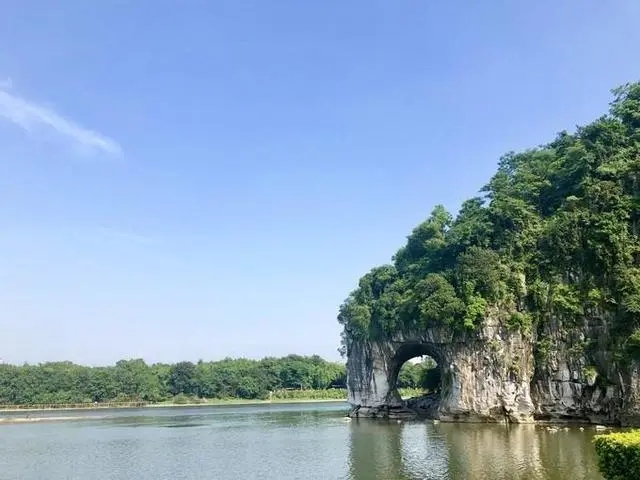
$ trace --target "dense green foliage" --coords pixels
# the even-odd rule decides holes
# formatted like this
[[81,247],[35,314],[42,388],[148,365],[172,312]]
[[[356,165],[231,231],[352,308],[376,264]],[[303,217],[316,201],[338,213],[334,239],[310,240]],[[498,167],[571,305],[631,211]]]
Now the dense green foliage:
[[636,430],[637,431],[614,433],[603,435],[598,435],[594,438],[594,442],[597,455],[599,468],[604,477],[608,480],[623,480],[640,478],[640,431]]
[[[0,364],[0,405],[68,404],[118,401],[135,401],[158,402],[170,400],[174,403],[192,403],[204,399],[266,399],[281,400],[346,399],[346,372],[343,364],[326,361],[317,356],[290,355],[282,358],[266,358],[261,360],[229,359],[212,362],[181,362],[174,364],[147,364],[141,359],[123,360],[110,367],[88,367],[66,362],[58,362],[19,366]],[[438,370],[433,360],[429,359],[420,364],[406,362],[399,374],[398,387],[412,391],[421,390],[428,382],[424,380]]]
[[89,367],[63,362],[19,366],[0,364],[0,404],[38,404],[95,402],[140,400],[153,402],[166,400],[176,396],[180,399],[197,397],[208,398],[243,398],[247,399],[268,398],[271,392],[285,389],[312,390],[344,389],[346,385],[345,366],[339,363],[328,362],[317,356],[308,357],[291,355],[281,358],[267,358],[260,360],[232,359],[210,362],[147,365],[142,359],[120,361],[113,367]]
[[400,389],[415,389],[432,391],[440,388],[440,370],[433,359],[428,356],[425,360],[419,363],[405,362],[398,375],[396,386]]
[[556,314],[569,322],[589,313],[605,313],[614,320],[612,328],[618,353],[640,358],[640,243],[638,237],[640,222],[640,84],[630,84],[615,90],[610,113],[572,133],[562,132],[549,144],[520,153],[510,153],[501,158],[497,172],[477,197],[463,203],[457,217],[453,218],[442,206],[435,207],[428,219],[413,230],[404,246],[393,256],[393,263],[375,268],[361,278],[358,287],[341,306],[338,319],[344,326],[344,336],[348,338],[386,338],[399,331],[420,331],[431,325],[446,325],[458,331],[473,332],[490,312],[498,312],[508,327],[528,333]]

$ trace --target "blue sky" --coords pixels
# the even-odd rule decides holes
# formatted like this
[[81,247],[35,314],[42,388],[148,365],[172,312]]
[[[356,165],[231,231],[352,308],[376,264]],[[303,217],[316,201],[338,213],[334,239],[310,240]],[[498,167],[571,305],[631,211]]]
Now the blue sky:
[[590,0],[461,2],[329,0],[322,2],[244,0],[224,1],[59,1],[54,8],[46,2],[4,1],[0,30],[0,358],[15,363],[66,359],[89,364],[109,364],[121,358],[142,357],[149,361],[315,353],[338,359],[339,327],[335,319],[339,304],[369,267],[387,261],[413,227],[439,202],[454,210],[486,182],[503,152],[534,146],[605,112],[613,86],[640,79],[640,2]]

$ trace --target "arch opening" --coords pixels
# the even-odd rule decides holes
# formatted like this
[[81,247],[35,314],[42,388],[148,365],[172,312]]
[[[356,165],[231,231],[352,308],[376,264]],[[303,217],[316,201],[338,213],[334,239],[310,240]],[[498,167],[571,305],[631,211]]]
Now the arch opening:
[[429,344],[414,343],[402,345],[393,357],[393,369],[391,387],[402,403],[403,408],[418,416],[430,418],[437,418],[442,388],[442,371],[443,359],[437,348]]

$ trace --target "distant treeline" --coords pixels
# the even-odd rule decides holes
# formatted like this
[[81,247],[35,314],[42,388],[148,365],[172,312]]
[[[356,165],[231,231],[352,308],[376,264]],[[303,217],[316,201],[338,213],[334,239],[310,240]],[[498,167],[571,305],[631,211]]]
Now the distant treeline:
[[[216,399],[236,398],[249,399],[267,399],[275,392],[286,390],[321,390],[346,388],[346,377],[345,366],[340,363],[327,361],[318,356],[289,355],[281,358],[265,358],[261,360],[239,359],[227,359],[210,362],[181,362],[174,364],[147,364],[143,359],[121,360],[113,366],[101,367],[87,367],[68,362],[58,362],[19,366],[0,364],[0,404],[39,404],[126,401],[160,402],[181,396]],[[399,376],[398,387],[417,388],[424,376],[422,366],[406,363]]]

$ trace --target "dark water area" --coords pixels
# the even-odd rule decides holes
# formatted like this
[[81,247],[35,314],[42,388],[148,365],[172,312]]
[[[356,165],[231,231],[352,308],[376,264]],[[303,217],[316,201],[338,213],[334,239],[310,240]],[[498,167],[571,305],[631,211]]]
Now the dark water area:
[[[583,432],[576,427],[551,433],[545,427],[530,425],[514,426],[434,423],[422,421],[405,422],[345,419],[346,404],[335,403],[239,406],[215,406],[188,408],[151,408],[135,410],[111,410],[72,412],[40,412],[29,416],[66,418],[61,421],[0,424],[0,479],[186,479],[374,479],[393,480],[434,479],[601,479],[596,466],[592,438],[596,431],[588,427]],[[25,411],[14,416],[25,417]]]

